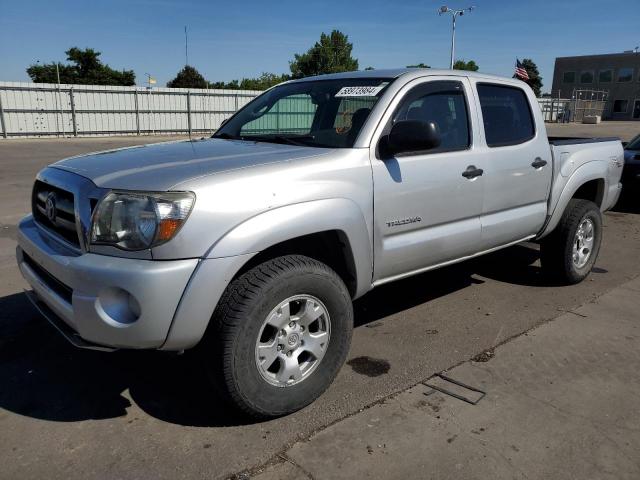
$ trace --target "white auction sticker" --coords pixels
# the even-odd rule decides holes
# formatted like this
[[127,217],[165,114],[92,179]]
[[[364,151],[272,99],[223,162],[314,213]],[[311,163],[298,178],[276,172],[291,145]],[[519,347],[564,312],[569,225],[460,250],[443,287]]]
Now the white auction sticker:
[[344,87],[339,90],[335,95],[335,97],[371,97],[375,96],[383,89],[385,85],[378,86],[354,86]]

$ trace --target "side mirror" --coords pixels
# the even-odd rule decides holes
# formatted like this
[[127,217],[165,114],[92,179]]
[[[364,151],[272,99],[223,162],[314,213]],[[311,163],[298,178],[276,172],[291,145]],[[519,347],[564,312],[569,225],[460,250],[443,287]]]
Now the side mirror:
[[428,122],[413,120],[404,120],[394,124],[388,136],[387,143],[387,149],[389,153],[394,154],[405,152],[419,151],[437,148],[441,143],[441,137],[439,128],[435,122]]

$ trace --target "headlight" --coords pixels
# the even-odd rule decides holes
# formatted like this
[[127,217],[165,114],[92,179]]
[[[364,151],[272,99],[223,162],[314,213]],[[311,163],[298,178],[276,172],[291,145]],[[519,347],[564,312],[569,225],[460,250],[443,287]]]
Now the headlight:
[[195,194],[188,192],[146,193],[142,192],[124,192],[112,191],[100,201],[93,215],[90,240],[91,244],[111,245],[126,250],[144,250],[165,243],[175,236],[187,218],[193,206],[195,199]]

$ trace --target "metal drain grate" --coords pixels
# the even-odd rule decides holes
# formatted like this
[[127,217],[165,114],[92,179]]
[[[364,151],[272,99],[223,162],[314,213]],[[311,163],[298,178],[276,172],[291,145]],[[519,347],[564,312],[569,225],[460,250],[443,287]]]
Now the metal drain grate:
[[422,384],[441,393],[451,396],[472,405],[476,405],[486,394],[486,392],[439,373],[425,381]]

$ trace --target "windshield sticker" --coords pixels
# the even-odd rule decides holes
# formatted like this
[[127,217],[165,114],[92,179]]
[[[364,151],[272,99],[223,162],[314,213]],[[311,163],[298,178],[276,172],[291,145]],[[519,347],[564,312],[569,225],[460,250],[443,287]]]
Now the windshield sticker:
[[378,86],[354,86],[344,87],[339,90],[335,95],[335,97],[374,97],[383,89],[385,85],[380,85]]

